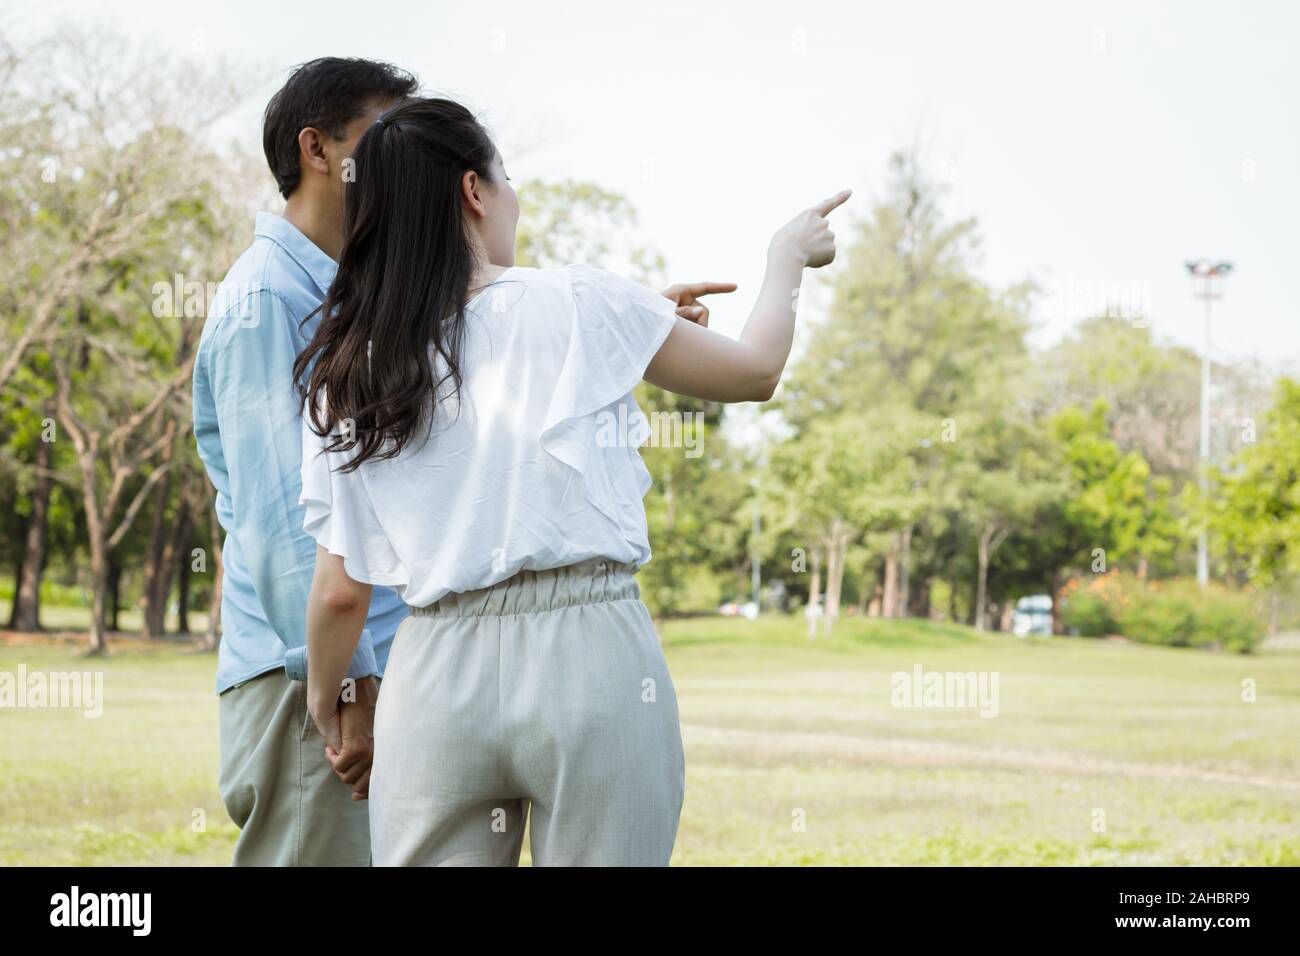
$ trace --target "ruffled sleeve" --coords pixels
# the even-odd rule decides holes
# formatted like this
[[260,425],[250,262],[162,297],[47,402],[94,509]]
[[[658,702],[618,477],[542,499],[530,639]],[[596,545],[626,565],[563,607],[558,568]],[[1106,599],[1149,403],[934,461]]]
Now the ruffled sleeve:
[[303,529],[330,553],[343,557],[345,569],[350,577],[359,582],[404,588],[410,579],[383,530],[368,496],[361,469],[345,474],[337,469],[348,460],[348,453],[325,451],[332,438],[318,435],[312,430],[309,415],[302,415],[302,488],[299,502],[305,509]]
[[547,420],[548,429],[571,419],[591,414],[624,397],[643,377],[645,370],[677,321],[674,302],[623,277],[592,266],[568,266],[575,311],[568,349]]
[[[589,502],[619,526],[630,528],[644,519],[640,499],[652,483],[635,443],[623,436],[611,442],[609,426],[630,423],[633,416],[643,417],[631,393],[677,321],[675,303],[629,280],[597,268],[571,265],[568,270],[574,308],[567,347],[547,412],[541,438],[542,448],[582,477]],[[624,406],[625,414],[615,414],[618,406]]]

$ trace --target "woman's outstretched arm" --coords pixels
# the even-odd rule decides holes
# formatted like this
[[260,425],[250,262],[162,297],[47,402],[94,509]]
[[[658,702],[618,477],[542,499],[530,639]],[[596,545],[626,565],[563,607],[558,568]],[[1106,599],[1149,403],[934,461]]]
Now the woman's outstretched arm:
[[792,347],[797,297],[804,267],[819,268],[832,262],[835,255],[834,236],[825,217],[851,196],[847,189],[799,214],[775,234],[769,247],[766,274],[758,299],[739,339],[731,339],[680,317],[646,370],[645,380],[666,390],[696,398],[722,402],[765,401],[773,396]]

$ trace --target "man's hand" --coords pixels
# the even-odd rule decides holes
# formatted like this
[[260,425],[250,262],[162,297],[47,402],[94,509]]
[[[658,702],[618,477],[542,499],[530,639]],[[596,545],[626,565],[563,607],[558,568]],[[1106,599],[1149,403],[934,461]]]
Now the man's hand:
[[734,283],[700,282],[696,283],[672,285],[660,294],[677,304],[676,315],[694,322],[703,327],[708,327],[709,309],[699,300],[703,295],[734,292],[738,287]]
[[353,789],[353,801],[367,799],[373,756],[373,729],[375,708],[380,685],[374,677],[367,677],[355,682],[353,692],[346,695],[349,699],[340,700],[338,714],[338,732],[342,746],[336,747],[326,744],[326,754],[336,775]]

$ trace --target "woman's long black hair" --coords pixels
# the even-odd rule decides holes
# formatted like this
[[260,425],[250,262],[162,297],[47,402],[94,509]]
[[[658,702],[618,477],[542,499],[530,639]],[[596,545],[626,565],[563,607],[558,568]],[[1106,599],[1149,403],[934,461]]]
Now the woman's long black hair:
[[[413,99],[387,112],[361,137],[354,153],[355,179],[345,184],[344,237],[337,273],[321,308],[321,319],[312,340],[296,361],[292,373],[314,433],[326,437],[342,422],[351,422],[350,435],[335,436],[329,450],[359,450],[340,471],[353,471],[366,460],[396,457],[427,421],[438,388],[450,379],[456,391],[462,386],[459,362],[464,328],[464,308],[477,264],[460,195],[463,174],[471,169],[489,183],[496,149],[487,133],[465,107],[443,98]],[[440,357],[446,369],[436,373],[433,355]],[[325,408],[317,410],[320,391],[325,390]]]

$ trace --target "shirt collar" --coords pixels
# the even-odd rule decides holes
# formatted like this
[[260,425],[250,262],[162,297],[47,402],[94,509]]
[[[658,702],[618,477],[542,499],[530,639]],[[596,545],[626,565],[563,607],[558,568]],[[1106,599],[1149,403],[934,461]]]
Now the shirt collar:
[[308,274],[318,287],[323,298],[337,272],[337,264],[324,252],[287,220],[281,216],[263,212],[258,212],[256,218],[255,236],[268,238],[278,245]]

